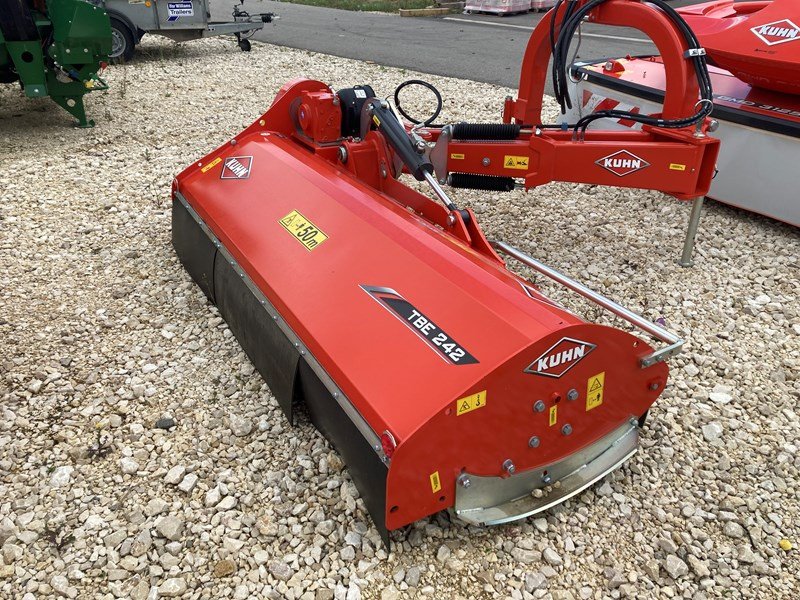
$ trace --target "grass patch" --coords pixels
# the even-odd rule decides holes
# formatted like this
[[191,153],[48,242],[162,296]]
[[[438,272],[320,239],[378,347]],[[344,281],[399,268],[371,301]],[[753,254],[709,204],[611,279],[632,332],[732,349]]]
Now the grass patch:
[[358,11],[375,11],[395,13],[400,9],[410,9],[425,8],[434,4],[434,0],[283,0],[293,3],[349,10]]

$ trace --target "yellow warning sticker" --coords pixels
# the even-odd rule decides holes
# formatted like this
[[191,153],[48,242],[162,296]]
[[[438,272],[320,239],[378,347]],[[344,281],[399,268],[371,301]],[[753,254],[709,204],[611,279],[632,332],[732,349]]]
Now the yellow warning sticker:
[[504,167],[508,169],[517,169],[524,170],[528,169],[529,163],[529,157],[525,156],[518,156],[506,155],[504,158]]
[[373,115],[373,120],[376,126],[380,126],[381,125],[381,121],[379,119],[376,115]]
[[587,383],[586,406],[586,412],[601,405],[603,401],[604,385],[605,372],[600,373],[588,378]]
[[201,173],[205,173],[211,169],[222,161],[222,157],[217,157],[209,163],[201,168]]
[[441,483],[438,470],[433,473],[429,475],[431,485],[432,493],[438,493],[441,489]]
[[450,159],[457,160],[464,160],[466,156],[462,153],[451,153],[450,155]]
[[669,168],[670,170],[679,171],[685,171],[686,169],[686,164],[670,163]]
[[458,416],[483,407],[486,406],[487,400],[487,390],[482,391],[460,399],[456,401],[456,416]]
[[557,405],[555,405],[550,408],[549,415],[549,426],[554,426],[557,422]]
[[280,224],[296,239],[301,243],[310,251],[314,249],[329,238],[324,233],[300,213],[296,211],[292,211],[287,216],[280,220]]

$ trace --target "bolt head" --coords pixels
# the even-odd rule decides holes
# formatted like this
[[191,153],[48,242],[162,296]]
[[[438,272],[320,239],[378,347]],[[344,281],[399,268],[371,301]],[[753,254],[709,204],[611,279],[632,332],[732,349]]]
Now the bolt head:
[[563,435],[567,436],[571,434],[573,430],[572,426],[568,423],[562,426],[561,430]]
[[467,488],[471,486],[471,480],[465,475],[463,475],[459,477],[459,483],[462,487]]
[[482,162],[483,166],[487,167],[491,164],[491,160],[487,157],[482,158]]
[[536,412],[543,412],[545,409],[545,405],[544,401],[540,400],[537,400],[534,404],[532,409]]
[[540,444],[540,440],[538,436],[533,436],[529,439],[528,445],[532,448],[537,448]]
[[579,396],[579,392],[575,389],[573,388],[568,391],[567,395],[567,399],[571,401],[577,400]]
[[511,475],[514,474],[515,470],[515,465],[514,465],[511,459],[507,459],[503,462],[502,466],[503,470],[507,472],[507,473]]

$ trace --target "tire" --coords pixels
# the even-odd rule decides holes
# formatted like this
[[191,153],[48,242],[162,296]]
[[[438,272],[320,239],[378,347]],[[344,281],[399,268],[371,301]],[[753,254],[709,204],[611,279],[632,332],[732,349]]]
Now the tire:
[[251,44],[249,40],[247,39],[241,39],[237,42],[240,48],[243,52],[250,52],[251,50]]
[[112,48],[109,59],[112,64],[119,64],[129,62],[133,56],[135,48],[135,39],[133,34],[129,27],[121,20],[112,16],[110,20],[112,36]]

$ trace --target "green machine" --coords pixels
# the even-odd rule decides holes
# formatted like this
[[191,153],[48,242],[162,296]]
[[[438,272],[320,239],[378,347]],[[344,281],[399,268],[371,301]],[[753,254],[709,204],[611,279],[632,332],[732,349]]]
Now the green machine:
[[104,66],[113,45],[109,17],[104,9],[85,0],[0,0],[0,83],[19,83],[27,97],[49,97],[77,119],[77,126],[90,128],[95,123],[87,119],[83,98],[89,91],[109,89],[107,85],[98,75],[98,71]]

